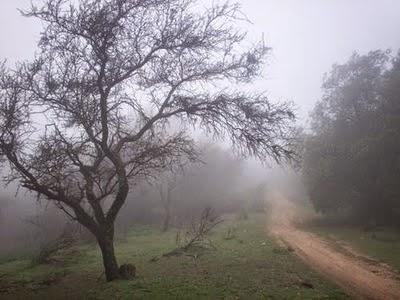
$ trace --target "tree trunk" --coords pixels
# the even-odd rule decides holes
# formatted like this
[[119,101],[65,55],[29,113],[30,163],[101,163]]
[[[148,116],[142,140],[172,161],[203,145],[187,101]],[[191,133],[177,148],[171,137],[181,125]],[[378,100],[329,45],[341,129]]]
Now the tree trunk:
[[170,210],[171,209],[167,208],[166,213],[163,224],[162,231],[164,232],[168,231],[170,222]]
[[112,233],[104,234],[98,237],[98,243],[102,253],[103,262],[105,273],[106,279],[108,282],[120,278],[118,263],[117,262],[114,251],[114,233],[112,229]]
[[166,213],[163,225],[162,231],[164,232],[168,231],[170,223],[170,218],[171,212],[170,214],[171,208],[171,191],[169,186],[167,190],[167,191],[165,207],[165,211]]

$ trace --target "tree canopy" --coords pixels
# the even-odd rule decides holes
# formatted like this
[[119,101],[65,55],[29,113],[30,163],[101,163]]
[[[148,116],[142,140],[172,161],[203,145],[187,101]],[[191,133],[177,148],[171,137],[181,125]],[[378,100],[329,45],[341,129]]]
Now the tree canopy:
[[323,86],[324,94],[312,113],[312,131],[307,140],[305,150],[304,173],[312,201],[318,210],[327,213],[342,211],[357,217],[364,222],[396,223],[400,214],[400,184],[400,100],[400,53],[393,57],[390,51],[377,50],[364,55],[353,54],[347,63],[340,65],[334,65],[330,73],[325,76]]

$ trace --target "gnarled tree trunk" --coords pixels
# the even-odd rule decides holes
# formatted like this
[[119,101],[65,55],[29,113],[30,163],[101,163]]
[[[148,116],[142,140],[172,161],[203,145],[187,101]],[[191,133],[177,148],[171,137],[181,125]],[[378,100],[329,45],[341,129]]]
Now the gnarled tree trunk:
[[97,238],[98,243],[101,250],[105,272],[106,280],[108,281],[112,281],[120,278],[119,269],[114,250],[114,229],[109,229],[106,233],[100,234]]

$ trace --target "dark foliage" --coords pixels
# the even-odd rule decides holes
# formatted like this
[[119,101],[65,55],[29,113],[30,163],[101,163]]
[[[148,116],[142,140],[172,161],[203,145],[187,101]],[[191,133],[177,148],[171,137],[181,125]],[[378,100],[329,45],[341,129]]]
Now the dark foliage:
[[374,51],[362,56],[354,54],[346,64],[334,66],[330,74],[326,76],[323,86],[325,92],[322,100],[318,102],[312,115],[312,133],[307,139],[305,147],[304,176],[314,205],[319,211],[326,213],[339,213],[348,215],[363,223],[399,225],[400,207],[400,63],[400,55],[392,58],[389,51]]

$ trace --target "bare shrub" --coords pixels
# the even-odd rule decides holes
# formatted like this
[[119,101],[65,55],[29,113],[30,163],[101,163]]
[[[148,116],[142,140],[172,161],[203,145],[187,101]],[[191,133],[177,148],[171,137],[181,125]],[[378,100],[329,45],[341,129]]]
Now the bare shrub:
[[178,246],[176,249],[163,255],[167,257],[181,255],[193,248],[198,247],[204,248],[205,247],[211,247],[215,248],[208,237],[213,229],[219,224],[224,221],[217,216],[211,207],[206,207],[202,212],[198,219],[193,219],[192,221],[183,232],[178,230],[176,237],[176,243]]
[[196,246],[204,246],[204,243],[207,243],[208,245],[212,245],[208,237],[211,231],[219,224],[223,221],[213,211],[212,207],[207,207],[202,211],[200,218],[196,221],[197,220],[192,221],[190,225],[187,229],[185,233],[184,240],[184,244],[181,248],[186,251],[191,247]]

